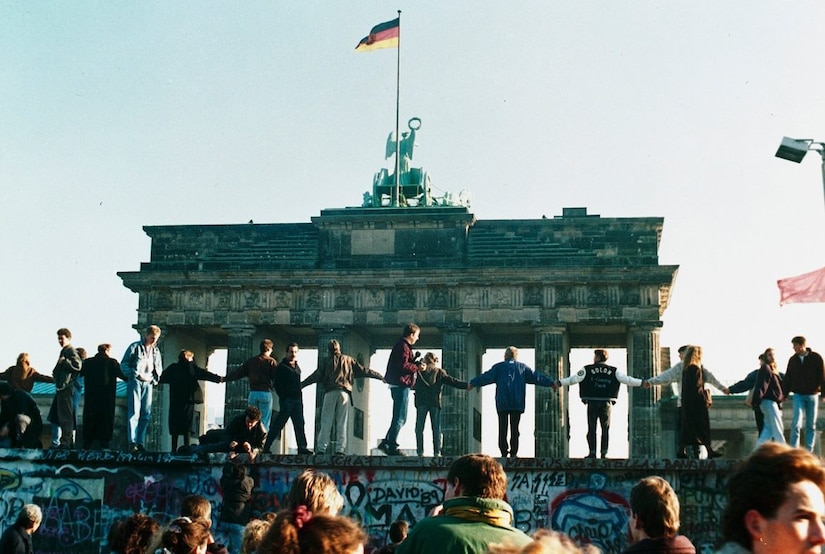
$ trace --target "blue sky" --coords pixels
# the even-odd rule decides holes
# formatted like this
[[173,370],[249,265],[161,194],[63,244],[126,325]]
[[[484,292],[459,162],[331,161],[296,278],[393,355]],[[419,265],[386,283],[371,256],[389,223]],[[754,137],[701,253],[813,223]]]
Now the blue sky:
[[8,2],[0,5],[0,183],[3,193],[0,246],[5,269],[0,273],[0,359],[11,365],[20,351],[29,351],[37,368],[49,372],[58,352],[54,330],[68,325],[80,346],[111,342],[117,354],[135,337],[137,296],[124,288],[115,272],[137,270],[150,253],[143,225],[308,221],[323,209],[358,205],[383,161],[384,143],[395,122],[395,50],[355,54],[354,45],[376,24],[402,14],[401,119],[422,118],[414,164],[429,171],[436,190],[472,192],[472,211],[478,219],[533,219],[579,205],[605,217],[664,216],[660,263],[681,265],[662,331],[662,345],[703,344],[708,366],[730,382],[754,367],[757,353],[772,345],[782,360],[791,354],[790,337],[804,333],[813,348],[825,352],[824,304],[778,306],[777,279],[822,268],[825,203],[818,157],[813,153],[799,166],[773,157],[782,135],[825,140],[824,78],[818,58],[825,44],[821,23],[825,8],[820,0],[697,2],[442,2],[420,1],[331,3],[290,2]]

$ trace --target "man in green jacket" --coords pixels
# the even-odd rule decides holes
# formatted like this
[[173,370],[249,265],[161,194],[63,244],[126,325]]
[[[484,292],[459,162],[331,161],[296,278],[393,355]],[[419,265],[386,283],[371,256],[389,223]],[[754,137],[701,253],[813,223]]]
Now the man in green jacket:
[[428,517],[415,524],[405,541],[398,547],[397,554],[484,554],[491,543],[510,544],[519,547],[531,542],[530,537],[520,530],[513,527],[514,518],[512,508],[503,500],[506,493],[507,477],[501,465],[492,457],[481,454],[469,454],[455,460],[449,468],[443,504],[435,509],[433,517]]

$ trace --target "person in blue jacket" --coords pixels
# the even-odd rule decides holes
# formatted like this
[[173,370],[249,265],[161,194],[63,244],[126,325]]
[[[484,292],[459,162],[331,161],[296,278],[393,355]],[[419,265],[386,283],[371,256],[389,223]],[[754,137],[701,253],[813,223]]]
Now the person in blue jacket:
[[[525,410],[526,384],[549,387],[553,386],[553,380],[549,377],[536,372],[525,364],[517,361],[518,349],[514,346],[509,346],[504,353],[504,361],[496,364],[489,370],[476,377],[470,381],[471,387],[476,388],[495,383],[496,387],[495,400],[499,423],[499,447],[502,457],[516,458],[519,446],[519,426],[520,418]],[[510,432],[510,439],[508,445],[508,425]]]

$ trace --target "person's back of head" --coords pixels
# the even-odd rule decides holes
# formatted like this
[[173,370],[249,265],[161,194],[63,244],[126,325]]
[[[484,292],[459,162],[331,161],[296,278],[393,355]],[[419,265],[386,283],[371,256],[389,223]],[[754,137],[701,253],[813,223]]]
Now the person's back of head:
[[609,356],[608,351],[604,349],[595,349],[594,352],[594,359],[596,363],[601,363],[606,362]]
[[510,346],[505,349],[504,356],[505,361],[513,361],[517,360],[518,356],[518,348],[514,346]]
[[167,529],[162,536],[162,546],[172,554],[192,554],[196,552],[207,544],[210,536],[209,529],[204,521],[198,519],[194,520],[188,517],[181,517],[172,521]]
[[111,552],[118,554],[143,554],[154,551],[160,540],[159,534],[160,526],[158,522],[152,518],[140,513],[136,513],[112,524],[108,534],[108,547]]
[[578,546],[568,535],[560,532],[544,529],[539,529],[533,536],[533,541],[524,546],[517,546],[509,544],[492,544],[488,546],[487,554],[601,554],[601,550],[597,547],[593,545]]
[[304,505],[294,510],[285,510],[280,512],[259,544],[257,554],[361,554],[365,543],[368,538],[365,532],[354,522],[347,517],[328,515],[315,515],[308,511]]
[[398,543],[404,540],[407,536],[409,528],[408,522],[401,520],[395,520],[391,525],[389,531],[389,537],[392,543]]
[[672,537],[677,534],[680,526],[680,506],[678,498],[675,492],[666,480],[657,476],[652,476],[640,480],[631,490],[629,500],[631,512],[646,535],[651,538]]
[[208,499],[200,495],[196,495],[192,494],[185,497],[181,503],[180,514],[181,517],[188,517],[191,519],[199,519],[208,522],[211,526],[211,520],[212,506]]
[[461,496],[467,496],[497,499],[504,499],[506,493],[507,477],[500,463],[488,455],[480,454],[468,454],[457,459],[451,464],[447,478],[448,483],[455,484],[456,479],[461,485]]
[[264,519],[253,519],[246,524],[242,535],[241,554],[250,554],[257,551],[262,540],[271,525],[271,521]]
[[792,486],[803,481],[813,482],[825,495],[825,470],[820,459],[807,450],[773,442],[768,442],[760,446],[747,458],[738,467],[728,480],[728,502],[722,517],[722,534],[725,541],[735,542],[751,550],[753,544],[753,540],[745,521],[747,513],[755,511],[768,520],[776,517],[778,509],[786,501]]
[[259,346],[259,350],[260,354],[265,354],[270,351],[274,349],[274,342],[269,339],[264,339]]
[[42,510],[37,504],[25,504],[18,514],[15,523],[20,526],[30,531],[37,528],[42,521]]
[[335,515],[339,513],[343,506],[343,499],[335,483],[329,475],[323,472],[310,469],[306,469],[294,479],[291,485],[287,498],[287,507],[292,510],[296,509],[300,506],[305,506],[314,514],[330,514]]

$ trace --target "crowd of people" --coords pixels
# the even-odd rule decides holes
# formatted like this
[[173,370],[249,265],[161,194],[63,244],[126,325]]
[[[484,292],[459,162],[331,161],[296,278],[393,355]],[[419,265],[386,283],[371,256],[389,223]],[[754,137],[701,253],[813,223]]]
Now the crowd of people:
[[[601,551],[583,536],[584,545],[559,531],[540,529],[530,537],[516,526],[513,509],[506,500],[507,477],[499,461],[484,454],[468,454],[453,461],[446,474],[443,501],[424,518],[414,522],[393,521],[384,546],[374,544],[358,521],[340,514],[345,504],[338,485],[328,474],[312,469],[303,470],[291,483],[282,511],[250,517],[248,490],[235,485],[247,479],[239,462],[229,462],[221,480],[224,496],[217,525],[213,524],[211,502],[203,496],[189,495],[181,501],[178,516],[166,523],[139,512],[114,522],[109,529],[106,549],[113,554],[326,554],[362,554],[366,552],[409,554],[518,554],[597,553]],[[821,460],[807,450],[769,441],[756,449],[731,475],[727,484],[727,504],[722,515],[720,554],[818,552],[825,543],[825,472]],[[691,554],[697,551],[695,544],[679,533],[681,516],[680,502],[669,481],[655,474],[639,480],[630,490],[626,529],[624,554],[654,553]],[[0,551],[4,554],[31,554],[32,540],[44,517],[39,505],[26,504],[0,538]],[[226,543],[216,542],[213,528],[226,538]]]

